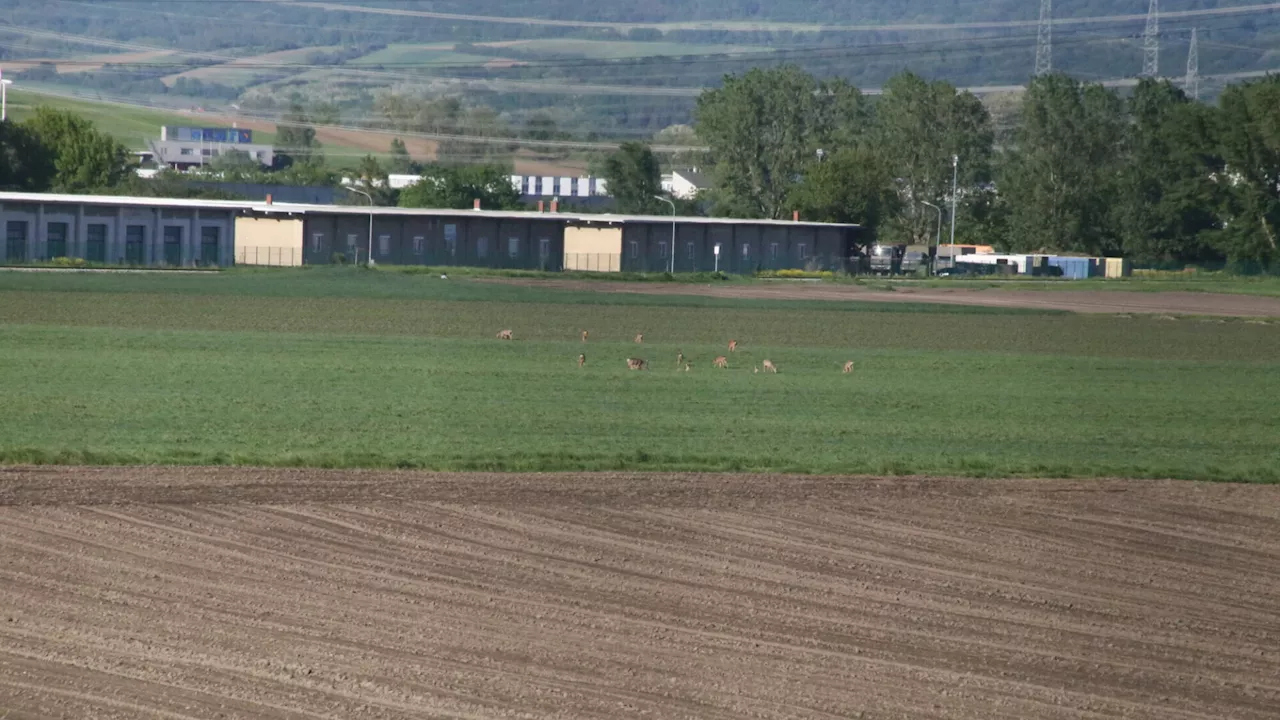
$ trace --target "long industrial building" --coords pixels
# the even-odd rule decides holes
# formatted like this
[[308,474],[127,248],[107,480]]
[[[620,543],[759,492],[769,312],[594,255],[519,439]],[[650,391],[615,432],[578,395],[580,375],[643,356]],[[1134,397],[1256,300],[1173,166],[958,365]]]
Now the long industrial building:
[[729,273],[748,273],[763,269],[811,268],[843,269],[859,252],[863,241],[857,225],[804,222],[518,211],[453,210],[339,206],[262,202],[190,200],[0,192],[0,218],[6,233],[3,262],[9,264],[77,257],[96,264],[144,266],[319,265],[340,262],[365,262],[371,253],[375,263],[391,264],[601,271],[708,271],[716,268]]

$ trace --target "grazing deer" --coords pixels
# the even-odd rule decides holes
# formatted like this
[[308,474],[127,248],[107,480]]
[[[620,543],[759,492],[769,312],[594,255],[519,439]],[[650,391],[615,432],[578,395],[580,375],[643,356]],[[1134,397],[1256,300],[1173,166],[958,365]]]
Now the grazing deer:
[[512,330],[508,329],[504,329],[497,333],[497,338],[501,340],[513,340],[513,335]]
[[643,343],[643,338],[644,338],[643,334],[637,334],[634,339],[635,343],[639,344]]
[[853,361],[847,361],[843,367],[843,373],[848,374],[852,372],[853,366]]
[[759,372],[759,366],[753,366],[753,373],[758,374]]
[[767,372],[777,373],[777,369],[775,365],[768,359],[764,359],[762,362],[762,368]]
[[642,370],[647,369],[647,363],[644,359],[632,358],[627,358],[627,367],[631,370]]
[[582,343],[586,343],[588,338],[588,331],[584,330],[582,331],[581,332],[581,341]]
[[730,353],[735,352],[738,344],[736,340],[730,340],[728,347]]
[[679,367],[681,364],[685,364],[685,358],[682,351],[678,351],[677,358],[677,366]]
[[719,368],[723,369],[727,368],[727,358],[724,356],[717,356],[713,362],[713,366]]
[[684,365],[684,371],[686,372],[690,372],[691,370],[691,364],[687,362]]
[[585,354],[579,354],[577,361],[578,367],[581,368],[585,365]]

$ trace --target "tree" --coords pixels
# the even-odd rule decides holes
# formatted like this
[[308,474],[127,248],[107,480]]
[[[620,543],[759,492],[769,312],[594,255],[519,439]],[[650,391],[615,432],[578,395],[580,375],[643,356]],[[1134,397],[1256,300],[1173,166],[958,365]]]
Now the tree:
[[404,142],[398,138],[393,138],[390,145],[388,165],[388,172],[396,174],[407,174],[413,172],[413,162]]
[[698,167],[704,164],[706,160],[706,153],[700,150],[693,149],[703,145],[691,125],[672,125],[662,129],[653,136],[653,144],[660,146],[689,147],[691,149],[675,151],[666,157],[671,167]]
[[802,182],[793,187],[789,195],[789,203],[808,220],[824,222],[856,223],[874,232],[881,225],[882,219],[896,212],[900,200],[892,185],[892,176],[883,158],[866,148],[840,148],[821,162],[810,165]]
[[37,192],[47,191],[52,184],[55,172],[53,155],[41,144],[39,139],[27,126],[9,121],[0,122],[0,189],[14,191]]
[[[716,213],[725,215],[779,219],[790,215],[787,199],[793,185],[802,177],[807,166],[817,159],[817,152],[838,136],[847,141],[859,134],[859,114],[853,111],[861,106],[860,94],[844,82],[822,83],[792,64],[774,69],[753,69],[743,75],[725,77],[723,87],[702,93],[695,108],[696,132],[710,147]],[[846,121],[843,127],[833,125],[836,120]]]
[[1010,245],[1017,250],[1079,251],[1095,255],[1118,252],[1120,246],[1108,212],[1115,195],[1123,137],[1120,99],[1115,94],[1098,84],[1083,85],[1065,75],[1051,74],[1032,79],[1024,98],[1020,124],[1015,134],[1015,147],[1008,153],[997,187],[1008,204]]
[[1233,262],[1257,267],[1273,263],[1280,259],[1277,249],[1277,236],[1280,232],[1280,127],[1275,120],[1280,114],[1280,76],[1273,75],[1257,81],[1228,87],[1220,98],[1221,114],[1219,124],[1220,147],[1226,170],[1218,179],[1226,187],[1225,226],[1219,245]]
[[243,151],[233,149],[224,151],[206,167],[209,171],[220,176],[223,180],[236,180],[257,181],[261,179],[262,173],[262,166]]
[[478,198],[483,209],[516,209],[520,207],[520,195],[511,182],[510,169],[499,165],[478,165],[455,167],[433,165],[424,169],[422,180],[400,191],[399,203],[400,207],[470,209]]
[[397,204],[397,192],[390,187],[388,173],[373,155],[366,155],[357,166],[357,181],[369,195],[373,204],[380,206],[391,206]]
[[1130,120],[1114,216],[1125,255],[1139,260],[1184,262],[1204,260],[1217,254],[1211,246],[1219,223],[1217,213],[1221,203],[1221,187],[1212,177],[1223,168],[1217,154],[1211,108],[1190,101],[1184,93],[1167,81],[1141,80],[1128,102]]
[[877,105],[871,144],[882,157],[897,186],[901,200],[886,229],[904,242],[932,244],[936,236],[937,212],[922,205],[926,201],[948,211],[953,180],[953,158],[958,157],[959,188],[972,189],[990,180],[993,133],[989,115],[977,97],[945,82],[927,82],[913,73],[906,72],[890,78]]
[[638,142],[625,142],[615,151],[606,156],[600,164],[599,174],[605,180],[619,212],[631,214],[651,214],[659,211],[658,206],[663,204],[654,197],[664,195],[661,185],[661,174],[658,161],[648,145]]
[[295,164],[318,166],[323,164],[324,160],[316,134],[315,128],[311,125],[301,104],[294,102],[278,123],[276,143],[278,154],[287,156],[284,165]]
[[50,185],[52,190],[60,192],[90,192],[116,186],[125,176],[128,169],[125,149],[111,138],[97,130],[92,123],[73,113],[40,107],[32,118],[25,122],[25,127],[51,157],[54,171]]

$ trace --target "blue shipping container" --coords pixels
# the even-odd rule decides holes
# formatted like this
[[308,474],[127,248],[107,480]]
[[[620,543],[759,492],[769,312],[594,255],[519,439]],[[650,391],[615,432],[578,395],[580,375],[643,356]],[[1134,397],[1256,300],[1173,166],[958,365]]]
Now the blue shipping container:
[[1060,257],[1053,256],[1048,259],[1048,265],[1061,268],[1063,272],[1063,277],[1069,279],[1087,279],[1090,275],[1090,263],[1090,258]]

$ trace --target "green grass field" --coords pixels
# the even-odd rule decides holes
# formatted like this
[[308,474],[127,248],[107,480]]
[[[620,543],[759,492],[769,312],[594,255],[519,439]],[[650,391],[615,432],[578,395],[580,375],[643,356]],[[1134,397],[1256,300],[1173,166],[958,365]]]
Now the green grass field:
[[189,125],[193,122],[192,118],[180,114],[124,105],[75,99],[11,89],[8,94],[10,120],[22,121],[31,116],[37,107],[46,106],[75,113],[94,123],[98,129],[110,135],[130,149],[145,149],[148,141],[159,137],[161,127],[165,125]]
[[[522,470],[637,469],[1168,477],[1280,482],[1280,325],[1040,313],[919,305],[778,302],[569,292],[344,268],[297,271],[107,275],[0,272],[0,462],[196,463]],[[731,337],[743,344],[725,372],[710,368]],[[779,375],[754,374],[750,368],[766,357],[779,364]],[[626,371],[624,359],[635,354],[651,362],[647,372]],[[693,359],[693,372],[676,371],[677,350]],[[516,331],[512,343],[493,339],[502,327]],[[839,372],[845,359],[857,365],[852,376]],[[588,366],[578,369],[574,358],[585,349]],[[582,328],[592,332],[586,347],[577,338]]]

